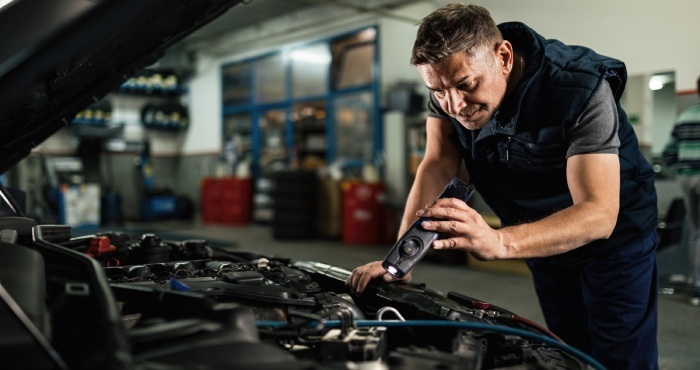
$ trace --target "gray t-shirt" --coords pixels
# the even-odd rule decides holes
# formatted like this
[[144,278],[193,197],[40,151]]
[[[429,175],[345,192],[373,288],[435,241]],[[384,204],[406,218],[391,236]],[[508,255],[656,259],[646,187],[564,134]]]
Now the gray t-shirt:
[[[592,95],[588,105],[577,120],[566,128],[567,147],[566,158],[579,154],[602,153],[610,153],[617,154],[620,143],[618,135],[619,119],[616,104],[610,87],[606,80],[602,82]],[[430,94],[430,100],[428,106],[428,116],[450,120],[450,118],[440,107],[434,94]]]

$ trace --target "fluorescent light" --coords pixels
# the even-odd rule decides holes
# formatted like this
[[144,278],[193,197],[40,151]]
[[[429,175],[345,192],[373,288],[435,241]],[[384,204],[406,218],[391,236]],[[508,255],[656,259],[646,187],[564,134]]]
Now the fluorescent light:
[[313,63],[322,64],[327,64],[331,61],[331,57],[327,52],[323,53],[315,51],[309,50],[295,50],[290,53],[290,59],[297,61]]

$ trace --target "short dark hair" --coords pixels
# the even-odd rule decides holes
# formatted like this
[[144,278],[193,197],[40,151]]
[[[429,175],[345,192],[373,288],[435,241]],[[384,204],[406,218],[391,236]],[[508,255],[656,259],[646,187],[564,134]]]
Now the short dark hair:
[[495,22],[492,18],[488,10],[481,6],[452,3],[438,9],[423,19],[419,27],[412,52],[411,65],[438,64],[455,54],[459,52],[465,52],[469,57],[474,57],[480,48],[486,46],[496,47],[502,40],[502,36]]

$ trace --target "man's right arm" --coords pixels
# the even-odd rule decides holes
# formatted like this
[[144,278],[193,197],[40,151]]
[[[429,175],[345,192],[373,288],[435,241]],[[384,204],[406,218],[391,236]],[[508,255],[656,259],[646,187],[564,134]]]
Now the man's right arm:
[[[449,139],[454,129],[450,121],[435,117],[428,117],[426,124],[426,153],[418,168],[416,176],[407,200],[397,240],[401,237],[416,219],[415,213],[420,209],[424,208],[426,204],[436,199],[449,181],[458,174],[462,161],[458,151]],[[410,273],[402,278],[398,279],[387,273],[381,265],[381,261],[375,261],[355,268],[346,282],[352,292],[361,294],[371,280],[382,277],[386,282],[399,280],[407,283],[412,279]]]
[[[426,123],[426,146],[425,155],[419,166],[406,202],[397,240],[403,235],[417,218],[416,212],[437,198],[446,185],[453,177],[457,176],[461,167],[462,160],[458,150],[451,142],[450,137],[454,131],[452,123],[444,119],[433,117],[428,117]],[[468,184],[470,179],[463,179]]]

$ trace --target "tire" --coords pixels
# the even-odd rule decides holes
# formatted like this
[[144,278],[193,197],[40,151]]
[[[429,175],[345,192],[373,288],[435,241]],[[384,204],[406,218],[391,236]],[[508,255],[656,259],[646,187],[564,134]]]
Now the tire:
[[308,239],[314,237],[316,233],[316,224],[318,177],[315,171],[308,171],[281,171],[274,174],[275,187],[272,192],[274,215],[272,225],[274,237],[278,239]]

